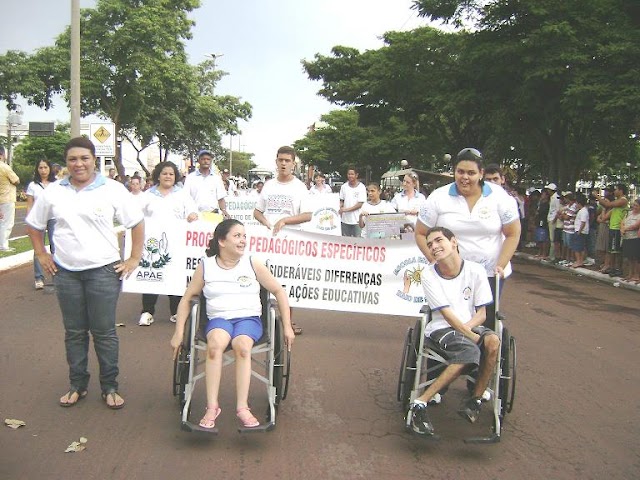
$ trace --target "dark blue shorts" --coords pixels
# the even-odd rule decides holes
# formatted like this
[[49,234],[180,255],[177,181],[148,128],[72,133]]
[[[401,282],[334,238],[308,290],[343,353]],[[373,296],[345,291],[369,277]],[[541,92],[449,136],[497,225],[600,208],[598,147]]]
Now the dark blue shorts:
[[479,343],[476,344],[461,333],[449,327],[433,331],[428,338],[429,342],[427,345],[452,364],[472,364],[479,365],[484,343],[484,337],[487,335],[497,335],[493,331],[483,326],[472,328],[472,331],[480,336]]
[[222,318],[216,317],[209,319],[204,331],[205,337],[212,330],[218,328],[226,331],[230,336],[232,340],[240,335],[246,335],[253,339],[256,343],[262,336],[263,331],[262,324],[260,317],[256,316],[254,317],[245,317],[227,320]]
[[586,250],[586,239],[587,235],[583,234],[577,234],[577,233],[572,235],[571,240],[571,245],[570,247],[572,251],[577,252],[582,252]]

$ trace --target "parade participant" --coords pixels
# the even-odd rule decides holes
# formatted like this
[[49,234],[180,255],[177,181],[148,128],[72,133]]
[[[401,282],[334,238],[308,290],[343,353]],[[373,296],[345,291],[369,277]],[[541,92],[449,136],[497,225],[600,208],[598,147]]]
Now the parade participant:
[[340,203],[339,215],[341,216],[341,229],[342,236],[359,237],[361,234],[359,223],[359,215],[360,209],[367,199],[367,192],[365,187],[358,179],[358,172],[353,166],[347,169],[347,176],[348,182],[343,184],[340,189],[339,195]]
[[[300,224],[311,220],[311,213],[306,211],[306,200],[309,194],[306,185],[293,175],[296,153],[292,147],[288,146],[278,148],[276,160],[277,174],[275,179],[267,180],[258,199],[254,212],[254,218],[263,225],[271,230],[275,237],[285,225],[298,229]],[[303,329],[293,322],[293,328],[296,335],[302,334]]]
[[[65,330],[65,342],[70,384],[68,392],[61,397],[59,402],[62,407],[71,407],[86,397],[89,380],[88,363],[89,333],[92,337],[99,364],[102,398],[109,409],[121,409],[125,401],[118,392],[118,367],[119,343],[115,325],[116,309],[122,279],[127,278],[137,267],[140,261],[144,237],[144,221],[142,212],[123,185],[96,172],[95,146],[87,137],[75,137],[66,144],[64,154],[69,176],[53,184],[43,192],[27,217],[28,231],[36,255],[45,272],[54,276],[54,282]],[[114,218],[126,228],[130,228],[132,240],[131,256],[126,261],[121,260],[117,234],[114,230]],[[55,253],[51,256],[44,248],[43,231],[51,218],[56,218]]]
[[[179,170],[173,162],[168,161],[157,164],[153,171],[152,176],[154,186],[142,194],[141,202],[145,219],[161,222],[165,225],[170,225],[178,220],[194,221],[198,219],[197,208],[193,200],[184,189],[175,185],[180,178]],[[138,324],[142,326],[149,326],[154,322],[155,306],[158,298],[158,294],[142,294],[142,311]],[[170,321],[175,323],[176,319],[177,308],[181,298],[180,296],[169,295],[170,313]]]
[[207,150],[201,150],[198,154],[198,168],[189,174],[186,178],[184,184],[185,189],[195,201],[199,212],[220,212],[225,218],[229,218],[226,208],[225,198],[227,194],[221,178],[212,168],[212,162],[213,156],[211,152]]
[[283,327],[285,343],[290,351],[295,337],[291,324],[288,298],[282,286],[265,265],[254,257],[245,254],[247,240],[244,225],[237,220],[229,219],[218,224],[206,253],[196,270],[179,305],[175,332],[170,342],[173,350],[174,359],[183,340],[185,327],[191,308],[191,300],[204,292],[208,322],[204,329],[207,340],[207,356],[205,366],[205,376],[207,399],[205,414],[199,423],[202,428],[214,428],[216,419],[220,415],[219,390],[222,372],[223,354],[230,342],[236,357],[236,415],[245,428],[257,427],[260,423],[249,410],[248,400],[251,372],[251,350],[254,344],[262,335],[260,289],[261,285],[275,296]]
[[[40,195],[49,185],[57,180],[51,164],[49,160],[43,159],[36,162],[34,172],[33,181],[29,183],[26,193],[27,197],[27,215],[29,214],[36,200]],[[33,262],[34,270],[34,285],[36,290],[44,289],[44,273],[35,253]],[[55,248],[53,239],[53,235],[55,223],[55,219],[50,219],[47,223],[45,231],[49,239],[49,245],[51,253],[55,253]]]
[[362,206],[360,210],[359,225],[362,230],[360,235],[366,239],[368,234],[366,226],[367,218],[370,214],[393,213],[396,212],[395,208],[388,202],[380,198],[381,194],[380,186],[375,182],[371,182],[367,187],[367,202]]
[[[520,219],[516,204],[504,189],[483,181],[482,154],[474,148],[465,148],[459,152],[454,162],[454,183],[436,189],[428,198],[418,217],[415,236],[418,247],[427,258],[431,259],[431,254],[426,245],[426,235],[429,229],[438,226],[455,229],[462,258],[479,263],[484,266],[492,289],[495,290],[494,276],[498,274],[505,278],[511,274],[510,261],[518,245],[520,234]],[[491,305],[487,310],[487,327],[494,329],[495,309]],[[499,292],[493,292],[495,298]]]
[[391,204],[398,212],[405,213],[407,222],[414,228],[421,208],[424,206],[426,199],[424,195],[419,192],[420,183],[418,173],[412,172],[404,175],[402,182],[402,191],[397,193],[392,199]]
[[479,264],[462,259],[458,251],[459,242],[448,228],[436,227],[429,230],[425,239],[426,247],[435,263],[424,270],[421,280],[426,300],[432,311],[432,319],[426,326],[424,335],[431,340],[431,347],[449,362],[444,370],[410,406],[411,428],[417,434],[433,437],[435,432],[427,413],[428,402],[457,378],[471,365],[479,366],[478,376],[470,397],[463,404],[458,413],[473,424],[480,414],[483,391],[487,388],[496,364],[500,348],[500,340],[493,331],[483,326],[486,316],[486,306],[493,302],[492,294],[484,268]]
[[326,179],[325,175],[319,172],[314,175],[314,184],[310,187],[309,192],[312,195],[324,194],[328,193],[332,193],[331,187],[326,184]]
[[228,169],[223,169],[222,174],[222,179],[223,183],[227,196],[238,196],[239,194],[238,189],[234,181],[230,177],[230,173]]

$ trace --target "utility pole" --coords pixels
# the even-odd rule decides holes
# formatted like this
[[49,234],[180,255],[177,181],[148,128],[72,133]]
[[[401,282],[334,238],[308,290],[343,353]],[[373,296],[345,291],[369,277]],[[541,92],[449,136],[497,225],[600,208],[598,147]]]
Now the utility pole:
[[80,136],[80,13],[79,0],[71,0],[71,37],[70,60],[71,69],[70,78],[70,87],[71,85],[70,100],[71,128],[71,137],[74,138]]
[[230,135],[230,140],[229,159],[229,174],[231,177],[232,173],[232,143],[233,135]]

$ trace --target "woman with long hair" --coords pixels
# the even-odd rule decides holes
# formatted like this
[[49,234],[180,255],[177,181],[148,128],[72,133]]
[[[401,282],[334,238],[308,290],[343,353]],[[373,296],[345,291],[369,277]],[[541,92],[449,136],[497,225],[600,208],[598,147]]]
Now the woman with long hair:
[[287,296],[279,281],[274,277],[264,263],[250,255],[245,255],[246,237],[244,225],[237,220],[227,219],[217,225],[205,256],[197,267],[178,308],[176,327],[170,343],[175,357],[183,340],[185,327],[190,311],[191,300],[203,291],[206,301],[207,326],[203,326],[207,341],[207,356],[205,366],[205,376],[207,403],[204,415],[199,424],[204,428],[214,428],[216,419],[220,415],[219,394],[224,351],[230,343],[236,356],[236,416],[245,428],[257,427],[259,423],[249,409],[248,400],[251,372],[251,350],[254,344],[262,335],[260,289],[261,285],[275,296],[284,330],[285,343],[290,350],[295,337],[291,322],[290,310]]
[[[27,197],[27,215],[29,214],[36,200],[40,195],[49,185],[57,180],[54,169],[50,161],[46,159],[41,159],[36,162],[34,170],[33,181],[29,183],[26,193]],[[36,290],[44,289],[44,274],[40,263],[34,252],[34,285]],[[50,251],[53,255],[55,251],[53,235],[55,224],[55,218],[48,220],[45,230],[43,232],[43,242],[44,242],[44,233],[48,234]]]
[[426,198],[420,191],[420,186],[418,173],[413,172],[404,175],[402,182],[402,191],[397,193],[390,202],[393,207],[400,213],[405,213],[406,221],[412,228],[415,227],[416,223],[421,207],[425,204]]

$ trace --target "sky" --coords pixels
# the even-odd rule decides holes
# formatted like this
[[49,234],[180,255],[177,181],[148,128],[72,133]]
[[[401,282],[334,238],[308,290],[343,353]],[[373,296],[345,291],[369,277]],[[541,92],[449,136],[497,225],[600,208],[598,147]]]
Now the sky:
[[[411,7],[413,0],[327,0],[310,2],[302,0],[201,0],[201,7],[190,14],[195,23],[193,37],[186,45],[190,63],[195,64],[205,60],[209,54],[218,54],[217,67],[228,73],[219,84],[215,94],[236,95],[253,106],[253,117],[247,122],[240,122],[241,135],[232,138],[232,149],[255,154],[253,160],[260,166],[272,168],[277,148],[302,138],[310,125],[319,120],[321,115],[336,108],[316,94],[322,84],[308,80],[302,68],[301,59],[312,60],[315,54],[329,55],[332,47],[342,45],[364,50],[382,47],[381,36],[387,31],[404,31],[428,24]],[[56,37],[70,22],[70,0],[23,0],[9,2],[2,7],[3,25],[0,31],[0,54],[10,49],[31,52],[40,47],[53,44]],[[64,101],[58,100],[53,110],[48,112],[21,102],[24,123],[31,121],[69,121],[69,111]],[[80,0],[81,8],[95,6],[95,0]],[[224,148],[231,146],[229,136],[222,141]],[[0,115],[6,115],[6,106],[0,103]],[[68,8],[59,8],[63,3]]]

